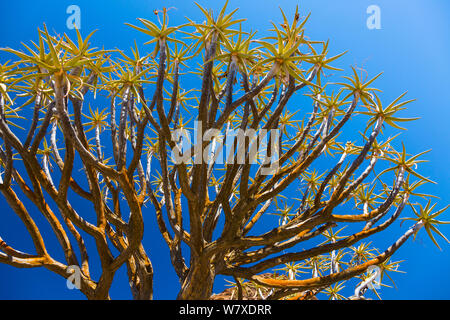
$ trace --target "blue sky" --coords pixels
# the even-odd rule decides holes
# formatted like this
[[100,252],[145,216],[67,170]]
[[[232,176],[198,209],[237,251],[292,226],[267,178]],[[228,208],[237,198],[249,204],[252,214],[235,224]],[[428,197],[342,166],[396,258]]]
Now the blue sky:
[[[330,39],[331,55],[350,50],[337,64],[349,73],[351,65],[363,66],[371,76],[384,70],[384,75],[375,83],[382,91],[384,101],[391,101],[407,89],[409,98],[417,99],[404,115],[408,117],[421,117],[418,121],[407,123],[408,130],[402,133],[401,139],[408,146],[408,152],[415,154],[427,149],[433,150],[424,157],[430,162],[420,166],[420,172],[439,184],[424,186],[420,191],[440,197],[438,209],[449,203],[450,173],[448,166],[450,156],[449,145],[449,103],[446,95],[450,87],[449,75],[450,71],[450,2],[446,0],[347,0],[343,1],[325,0],[280,1],[258,0],[237,1],[230,0],[229,8],[240,7],[236,17],[247,18],[246,29],[264,31],[271,27],[270,20],[280,22],[279,5],[289,14],[299,4],[302,16],[312,12],[305,32],[311,39],[320,40]],[[203,21],[202,15],[193,2],[183,0],[163,1],[130,0],[126,1],[22,1],[4,2],[0,15],[0,47],[21,48],[20,43],[36,39],[38,27],[45,23],[49,29],[61,33],[65,32],[73,36],[75,32],[66,28],[66,8],[73,3],[81,8],[81,30],[84,35],[95,29],[99,29],[91,42],[96,46],[110,48],[129,48],[135,39],[141,45],[145,40],[144,36],[124,25],[124,21],[135,24],[138,17],[153,19],[153,10],[164,7],[174,7],[170,12],[171,24],[185,23],[185,15],[199,22]],[[449,246],[439,239],[443,252],[438,251],[425,234],[421,232],[415,241],[409,241],[397,252],[395,260],[405,260],[400,269],[408,273],[394,276],[399,290],[387,288],[382,291],[384,299],[449,299],[450,275],[448,271],[450,263]],[[0,299],[79,299],[84,297],[80,293],[66,289],[65,280],[43,269],[21,270],[0,264]],[[143,243],[149,250],[155,270],[155,299],[174,299],[179,286],[175,274],[172,270],[166,248],[154,224],[146,224],[146,233],[157,236],[146,236]],[[23,250],[32,248],[23,228],[2,199],[0,234]],[[130,295],[124,270],[120,270],[111,292],[112,298],[129,299]],[[381,30],[370,30],[366,27],[367,7],[374,4],[381,8]],[[383,235],[388,243],[404,232],[406,227],[397,224]],[[202,5],[216,10],[222,6],[223,1],[198,0]],[[12,58],[0,52],[0,62]],[[450,228],[445,226],[441,230],[449,236]],[[216,291],[223,288],[223,282],[218,284]],[[450,220],[448,213],[443,220]]]

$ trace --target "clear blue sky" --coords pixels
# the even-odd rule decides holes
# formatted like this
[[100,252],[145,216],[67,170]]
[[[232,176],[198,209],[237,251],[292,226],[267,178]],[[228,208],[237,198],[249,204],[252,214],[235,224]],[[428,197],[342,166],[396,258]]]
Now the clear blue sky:
[[[330,39],[331,54],[350,50],[339,62],[339,66],[349,70],[350,65],[362,65],[372,76],[383,70],[383,76],[375,85],[383,91],[383,96],[387,102],[408,89],[408,97],[418,100],[409,106],[407,117],[422,117],[418,121],[407,123],[408,131],[402,133],[401,139],[408,145],[408,151],[415,154],[427,149],[433,149],[425,158],[431,162],[421,166],[420,172],[438,182],[438,185],[424,186],[420,191],[440,196],[439,209],[449,203],[450,178],[449,163],[449,119],[450,59],[450,0],[347,0],[343,1],[327,0],[278,1],[262,0],[230,1],[229,8],[239,7],[238,17],[247,18],[246,28],[261,31],[270,28],[270,20],[280,21],[279,5],[288,13],[299,3],[302,14],[313,13],[307,25],[307,34],[311,39],[322,40]],[[130,48],[135,38],[141,45],[145,39],[134,30],[124,25],[124,22],[135,23],[138,17],[153,19],[153,10],[164,7],[176,7],[170,11],[172,24],[185,23],[185,15],[200,22],[204,19],[193,2],[182,0],[163,1],[155,0],[88,1],[84,0],[32,1],[19,0],[3,2],[0,14],[0,47],[21,48],[20,43],[36,39],[37,29],[45,22],[50,30],[71,35],[75,32],[66,29],[66,8],[73,3],[81,8],[81,30],[84,35],[95,29],[99,30],[92,40],[94,45],[107,48]],[[399,289],[383,289],[384,299],[449,299],[450,276],[448,272],[450,264],[450,247],[441,240],[442,252],[432,245],[425,233],[421,232],[415,241],[409,241],[396,254],[396,260],[406,259],[400,269],[408,273],[394,276]],[[79,299],[84,297],[80,293],[66,289],[64,279],[43,269],[21,270],[0,264],[0,299]],[[147,223],[144,244],[149,251],[155,270],[155,299],[175,299],[179,285],[172,269],[166,247],[158,233],[155,225]],[[1,198],[0,234],[18,249],[32,249],[31,242],[20,223]],[[366,8],[373,3],[381,8],[381,30],[369,30],[366,26]],[[111,291],[112,298],[129,299],[130,295],[124,270],[121,270]],[[389,243],[406,230],[397,223],[385,236]],[[217,10],[224,2],[199,0],[200,4]],[[0,53],[0,59],[3,63],[8,57],[4,53]],[[441,230],[450,236],[450,228],[445,226]],[[445,214],[443,220],[450,220],[449,214]],[[215,291],[223,288],[223,283],[218,285]]]

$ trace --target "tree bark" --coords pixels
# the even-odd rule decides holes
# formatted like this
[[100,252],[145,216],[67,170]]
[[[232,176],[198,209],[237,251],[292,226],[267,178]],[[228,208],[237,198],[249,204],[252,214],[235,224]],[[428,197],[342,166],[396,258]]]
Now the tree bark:
[[182,300],[204,300],[208,299],[212,295],[212,291],[215,277],[215,270],[214,265],[209,262],[203,263],[192,263],[189,271],[187,275],[182,284],[182,286],[177,298],[177,299]]

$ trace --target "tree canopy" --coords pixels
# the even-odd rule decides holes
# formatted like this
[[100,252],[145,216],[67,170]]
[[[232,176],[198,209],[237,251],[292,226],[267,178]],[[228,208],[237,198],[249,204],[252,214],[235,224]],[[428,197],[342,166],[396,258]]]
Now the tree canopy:
[[[71,280],[76,272],[81,290],[89,299],[110,299],[109,291],[119,268],[126,267],[133,299],[150,299],[154,296],[151,248],[144,248],[143,239],[147,224],[156,224],[169,250],[172,264],[180,283],[179,299],[209,299],[218,274],[229,277],[232,286],[223,297],[238,299],[311,299],[321,292],[333,299],[350,298],[341,292],[347,279],[358,279],[352,298],[361,299],[369,288],[378,274],[383,281],[399,270],[400,261],[390,259],[396,250],[423,228],[437,246],[436,235],[448,241],[438,228],[443,223],[438,216],[448,208],[436,209],[431,195],[420,193],[418,187],[434,181],[421,175],[417,169],[427,151],[411,156],[403,143],[396,149],[397,136],[386,135],[387,127],[402,131],[404,123],[418,118],[405,118],[401,114],[413,100],[405,100],[405,92],[391,102],[384,102],[381,91],[373,86],[381,74],[370,76],[361,68],[352,65],[348,76],[341,76],[339,82],[329,81],[331,71],[336,78],[345,72],[334,65],[343,54],[329,55],[329,42],[312,40],[306,34],[307,19],[298,9],[289,18],[281,9],[281,23],[273,23],[268,36],[258,38],[256,32],[243,30],[245,20],[235,18],[236,9],[228,13],[226,3],[219,13],[198,6],[206,18],[202,24],[189,20],[183,25],[171,26],[167,9],[157,10],[150,20],[139,18],[137,25],[126,24],[149,37],[143,49],[134,42],[130,54],[118,49],[101,49],[90,46],[93,33],[72,39],[66,34],[50,34],[45,25],[38,30],[37,40],[24,45],[22,50],[4,48],[15,60],[0,64],[0,138],[1,192],[12,210],[22,221],[33,241],[35,252],[23,252],[0,237],[0,262],[21,268],[43,267]],[[41,233],[33,217],[37,211],[48,221],[63,251],[65,261],[58,261],[47,248],[48,235]],[[390,245],[379,250],[370,239],[383,232],[400,219],[412,224]],[[95,250],[101,265],[101,276],[97,279],[91,275],[90,252]],[[81,200],[90,203],[93,212],[80,212],[77,208]],[[364,118],[365,124],[360,133],[350,121]],[[86,246],[86,237],[94,239],[95,247]],[[413,217],[400,217],[407,209]]]

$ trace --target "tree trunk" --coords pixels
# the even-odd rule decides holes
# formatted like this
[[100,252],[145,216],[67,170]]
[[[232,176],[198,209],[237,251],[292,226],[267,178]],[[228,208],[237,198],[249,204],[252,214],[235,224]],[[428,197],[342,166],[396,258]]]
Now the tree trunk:
[[214,282],[215,274],[214,266],[208,262],[209,263],[193,263],[187,275],[182,284],[182,286],[177,298],[181,300],[204,300],[209,299],[212,293],[213,286]]

